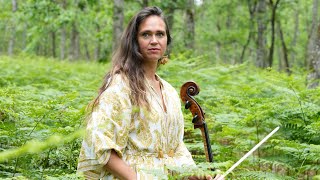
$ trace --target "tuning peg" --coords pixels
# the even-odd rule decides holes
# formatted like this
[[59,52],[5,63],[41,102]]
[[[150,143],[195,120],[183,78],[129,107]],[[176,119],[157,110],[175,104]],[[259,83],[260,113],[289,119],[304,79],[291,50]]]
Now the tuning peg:
[[198,117],[197,113],[193,118],[192,121],[192,123],[195,123],[197,121]]
[[185,109],[189,109],[191,105],[191,102],[190,101],[186,101],[185,108]]

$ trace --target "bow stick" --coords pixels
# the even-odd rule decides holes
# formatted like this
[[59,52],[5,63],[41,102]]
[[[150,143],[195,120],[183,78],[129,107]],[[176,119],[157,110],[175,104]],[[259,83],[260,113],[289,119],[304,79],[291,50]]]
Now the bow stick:
[[180,90],[180,96],[183,103],[185,103],[185,109],[189,109],[191,112],[193,116],[192,122],[194,125],[194,129],[198,128],[201,130],[202,138],[204,144],[204,148],[206,157],[207,162],[213,162],[213,156],[211,148],[210,140],[208,132],[207,124],[206,124],[204,116],[205,114],[200,106],[197,102],[192,96],[194,96],[198,94],[200,90],[199,86],[194,82],[193,81],[189,81],[182,85],[181,89]]
[[216,180],[221,180],[229,174],[234,169],[244,160],[249,156],[259,147],[268,139],[276,132],[278,131],[279,127],[277,127],[271,132],[263,139],[248,152],[239,160],[230,168],[222,175]]

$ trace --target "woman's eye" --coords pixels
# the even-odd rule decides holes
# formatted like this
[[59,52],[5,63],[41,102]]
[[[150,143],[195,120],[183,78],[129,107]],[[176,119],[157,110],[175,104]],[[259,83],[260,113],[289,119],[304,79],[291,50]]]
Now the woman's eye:
[[149,34],[148,33],[144,33],[141,35],[145,38],[148,38],[149,36]]
[[164,35],[164,33],[157,33],[158,38],[159,37],[163,37]]

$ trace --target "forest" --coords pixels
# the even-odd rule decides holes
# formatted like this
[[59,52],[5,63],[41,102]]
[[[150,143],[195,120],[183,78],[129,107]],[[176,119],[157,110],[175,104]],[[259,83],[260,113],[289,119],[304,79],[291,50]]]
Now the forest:
[[[229,174],[225,179],[320,179],[320,31],[319,0],[153,0],[0,0],[0,179],[82,179],[76,172],[80,148],[84,131],[86,107],[96,96],[105,74],[110,68],[110,60],[124,29],[132,16],[145,6],[157,6],[164,10],[173,39],[168,51],[169,63],[158,68],[158,75],[170,83],[179,93],[181,85],[187,81],[192,80],[198,84],[201,90],[195,98],[204,110],[209,131],[214,162],[207,164],[200,130],[193,127],[191,112],[181,107],[185,120],[184,140],[200,170],[207,171],[212,168],[217,168],[223,172],[227,170],[270,132],[276,127],[280,127],[279,131]],[[188,169],[180,168],[181,174],[188,173]],[[179,176],[170,176],[169,179],[179,179]]]

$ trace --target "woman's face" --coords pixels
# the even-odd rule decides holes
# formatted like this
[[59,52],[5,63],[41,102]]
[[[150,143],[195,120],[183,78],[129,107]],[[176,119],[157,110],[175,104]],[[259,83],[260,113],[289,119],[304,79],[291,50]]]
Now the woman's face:
[[165,23],[161,18],[161,17],[154,15],[152,15],[143,20],[140,25],[138,31],[138,41],[140,53],[141,53],[144,59],[144,63],[152,62],[157,63],[159,59],[163,56],[166,50],[167,46],[167,40],[166,27]]

